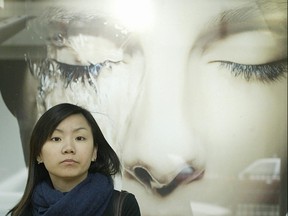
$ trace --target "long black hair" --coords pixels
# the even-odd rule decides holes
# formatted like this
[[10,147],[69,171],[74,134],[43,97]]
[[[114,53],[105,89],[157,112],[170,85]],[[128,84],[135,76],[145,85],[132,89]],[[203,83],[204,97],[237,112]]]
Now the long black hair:
[[30,141],[30,154],[28,172],[28,178],[23,196],[17,205],[8,212],[7,215],[11,213],[12,216],[16,216],[23,215],[25,209],[31,205],[32,194],[35,187],[38,183],[45,179],[49,179],[49,175],[44,165],[37,163],[37,156],[39,156],[43,145],[52,134],[56,128],[63,120],[72,115],[77,114],[82,114],[85,118],[90,126],[93,134],[94,145],[97,149],[97,158],[95,162],[91,162],[88,172],[92,173],[99,172],[109,176],[111,176],[121,172],[120,167],[120,162],[118,156],[108,143],[106,140],[92,114],[87,110],[81,107],[67,103],[62,103],[51,108],[40,117],[33,130]]

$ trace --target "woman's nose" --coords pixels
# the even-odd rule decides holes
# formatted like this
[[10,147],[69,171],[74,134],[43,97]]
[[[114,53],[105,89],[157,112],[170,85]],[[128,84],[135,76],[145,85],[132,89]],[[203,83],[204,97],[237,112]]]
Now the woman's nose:
[[193,130],[193,126],[187,122],[186,114],[188,105],[185,99],[187,84],[185,78],[186,70],[185,65],[187,65],[183,56],[174,57],[173,55],[163,56],[164,53],[169,53],[169,49],[165,52],[165,47],[162,47],[160,54],[155,49],[153,54],[147,54],[147,56],[154,56],[146,61],[146,66],[147,70],[142,85],[142,91],[137,101],[131,116],[129,127],[123,139],[124,147],[123,156],[125,171],[137,181],[159,195],[164,196],[169,194],[181,184],[187,184],[199,179],[203,176],[205,169],[204,152]]
[[73,141],[69,140],[67,140],[63,142],[62,153],[65,154],[75,154],[76,150],[75,152],[75,147],[73,143]]

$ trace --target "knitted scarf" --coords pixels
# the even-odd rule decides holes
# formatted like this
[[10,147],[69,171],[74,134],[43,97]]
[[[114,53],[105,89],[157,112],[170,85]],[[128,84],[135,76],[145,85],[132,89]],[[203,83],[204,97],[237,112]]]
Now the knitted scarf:
[[49,182],[45,181],[42,182],[37,185],[33,193],[32,199],[33,211],[33,216],[65,216],[63,215],[76,216],[82,215],[89,216],[99,216],[103,214],[112,196],[113,192],[113,183],[111,178],[99,173],[89,174],[86,179],[67,193],[63,193],[54,189]]

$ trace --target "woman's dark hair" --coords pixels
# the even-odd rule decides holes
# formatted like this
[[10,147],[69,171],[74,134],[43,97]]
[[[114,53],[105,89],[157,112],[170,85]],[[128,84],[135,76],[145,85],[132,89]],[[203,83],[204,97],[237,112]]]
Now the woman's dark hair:
[[97,123],[91,113],[87,110],[81,107],[67,103],[59,104],[53,107],[43,114],[37,122],[32,132],[30,143],[30,154],[28,172],[28,178],[24,193],[18,204],[7,213],[7,215],[11,213],[12,216],[16,216],[23,215],[25,209],[29,207],[31,200],[34,187],[40,182],[45,179],[49,179],[49,175],[44,165],[37,163],[37,156],[39,156],[43,145],[52,135],[57,126],[65,119],[70,116],[76,114],[81,114],[84,116],[91,128],[93,136],[94,145],[97,149],[97,158],[95,162],[91,162],[88,172],[92,173],[99,172],[109,176],[117,174],[120,170],[120,162],[118,156],[108,143],[102,133]]

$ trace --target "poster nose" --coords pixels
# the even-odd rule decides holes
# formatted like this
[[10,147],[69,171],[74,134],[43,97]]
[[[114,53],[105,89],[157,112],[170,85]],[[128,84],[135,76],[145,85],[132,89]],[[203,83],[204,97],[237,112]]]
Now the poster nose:
[[[179,185],[189,183],[203,176],[205,168],[205,164],[204,157],[200,142],[197,140],[190,123],[188,122],[185,114],[186,110],[185,89],[185,65],[180,59],[185,59],[181,57],[178,60],[168,55],[166,57],[162,55],[154,56],[155,58],[146,61],[147,65],[141,96],[138,99],[130,119],[130,123],[124,138],[123,139],[124,147],[123,156],[125,171],[134,178],[134,180],[161,196],[166,196],[173,192]],[[176,68],[182,72],[175,73]],[[164,66],[163,62],[171,62]]]
[[123,155],[123,159],[125,171],[134,178],[137,182],[161,196],[166,196],[173,192],[180,185],[187,184],[202,178],[205,172],[205,155],[200,142],[198,142],[193,133],[177,124],[174,118],[174,123],[168,121],[159,122],[149,118],[142,121],[143,125],[131,128],[131,135],[127,140],[127,144]]

